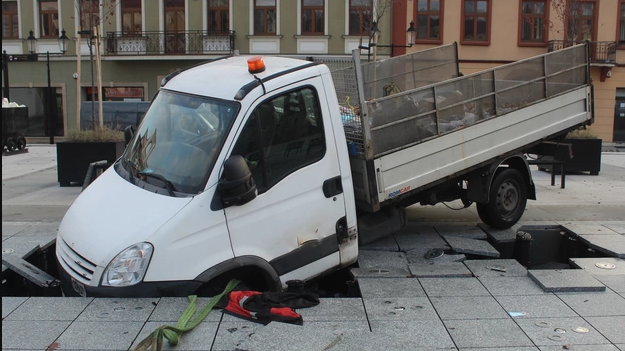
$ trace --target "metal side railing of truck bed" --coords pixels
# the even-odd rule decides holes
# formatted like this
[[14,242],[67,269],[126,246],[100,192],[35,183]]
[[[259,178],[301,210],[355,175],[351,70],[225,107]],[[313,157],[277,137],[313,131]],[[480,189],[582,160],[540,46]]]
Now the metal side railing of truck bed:
[[[359,54],[354,52],[354,66],[332,72],[347,137],[358,201],[372,210],[379,208],[379,203],[420,186],[473,166],[480,158],[473,155],[489,149],[488,156],[497,153],[487,146],[480,133],[496,133],[505,127],[487,127],[511,122],[500,118],[522,109],[532,115],[528,107],[549,101],[577,90],[590,85],[587,43],[575,46],[454,79],[453,68],[446,75],[437,75],[440,71],[433,61],[452,62],[458,59],[451,47],[442,47],[373,63],[359,65]],[[409,155],[401,150],[423,151],[412,147],[421,144],[431,152],[438,148],[463,147],[458,144],[471,137],[474,149],[462,151],[458,156],[462,164],[454,167],[423,163],[420,168],[433,168],[418,175],[409,174],[407,168],[414,152]],[[429,77],[435,77],[440,82],[413,88],[404,82],[409,81],[411,61],[420,61],[428,57],[421,73],[426,73],[422,82],[427,82]],[[572,127],[555,121],[558,125],[524,139],[519,144],[532,142],[548,136],[542,134],[560,132],[559,128]],[[450,138],[442,138],[474,126],[470,136],[456,133],[461,142],[452,142]],[[532,130],[542,128],[533,125],[528,128],[519,128],[518,133],[534,134]],[[506,125],[506,134],[515,132]],[[564,101],[549,108],[557,109]],[[501,154],[511,150],[502,147]],[[577,109],[569,111],[576,115]],[[445,161],[453,163],[453,158]],[[520,120],[514,123],[527,123]]]

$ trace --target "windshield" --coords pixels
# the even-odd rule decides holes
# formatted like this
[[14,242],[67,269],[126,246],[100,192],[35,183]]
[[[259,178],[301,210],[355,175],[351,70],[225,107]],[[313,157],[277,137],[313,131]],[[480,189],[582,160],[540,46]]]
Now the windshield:
[[172,195],[176,192],[196,194],[202,191],[210,171],[239,108],[239,103],[161,90],[150,106],[135,136],[127,148],[122,158],[122,164],[133,181],[139,179],[147,183],[161,187]]

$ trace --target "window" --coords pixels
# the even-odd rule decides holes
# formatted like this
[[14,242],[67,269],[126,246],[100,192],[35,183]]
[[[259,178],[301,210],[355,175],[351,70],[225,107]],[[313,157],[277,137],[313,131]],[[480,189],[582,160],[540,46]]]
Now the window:
[[567,2],[566,31],[565,36],[566,40],[582,41],[587,40],[592,41],[596,41],[596,25],[597,21],[596,17],[597,13],[596,8],[596,4],[594,0],[577,0]]
[[251,170],[259,192],[262,193],[296,170],[320,160],[325,154],[325,140],[321,114],[317,94],[310,86],[278,96],[263,103],[256,108],[247,122],[231,154],[238,154],[245,158]]
[[520,34],[519,45],[523,46],[524,45],[545,45],[547,41],[547,24],[549,4],[548,4],[547,0],[520,0],[520,9],[519,32]]
[[57,0],[39,0],[40,26],[40,38],[59,38],[58,21],[58,4]]
[[323,35],[325,31],[324,30],[324,0],[302,0],[302,15],[301,13],[302,33],[305,34],[310,34]]
[[441,31],[442,27],[442,0],[418,0],[416,12],[416,42],[440,42],[442,39]]
[[133,33],[142,31],[142,15],[141,0],[124,0],[121,2],[122,24],[122,30],[124,34]]
[[[80,30],[88,30],[93,31],[93,27],[99,24],[99,0],[80,0],[79,4],[80,20]],[[89,38],[91,36],[87,34],[81,35],[85,38]]]
[[462,5],[462,37],[461,44],[486,45],[490,45],[490,0],[463,0]]
[[617,47],[625,49],[625,0],[621,0],[619,4],[619,10],[617,32]]
[[18,16],[17,1],[2,1],[2,39],[19,39],[19,29]]
[[372,16],[372,0],[350,0],[349,9],[349,35],[363,35],[368,36],[371,28]]
[[254,34],[259,35],[276,35],[276,13],[277,15],[276,6],[276,0],[254,0]]
[[208,31],[214,33],[225,33],[229,32],[229,0],[208,0]]

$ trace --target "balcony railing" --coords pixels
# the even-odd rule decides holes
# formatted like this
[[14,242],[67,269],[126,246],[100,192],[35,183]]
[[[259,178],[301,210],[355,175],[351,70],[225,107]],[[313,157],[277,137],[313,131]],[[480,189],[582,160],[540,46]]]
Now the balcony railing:
[[106,40],[106,55],[159,55],[163,54],[180,55],[199,55],[203,54],[214,55],[225,55],[234,53],[234,31],[219,33],[197,30],[195,31],[187,31],[169,32],[157,31],[135,32],[130,33],[124,32],[108,32]]
[[[589,43],[590,58],[591,64],[616,64],[616,42],[610,41],[595,41]],[[582,41],[575,41],[553,40],[548,42],[548,51],[550,52],[572,46],[584,42]]]

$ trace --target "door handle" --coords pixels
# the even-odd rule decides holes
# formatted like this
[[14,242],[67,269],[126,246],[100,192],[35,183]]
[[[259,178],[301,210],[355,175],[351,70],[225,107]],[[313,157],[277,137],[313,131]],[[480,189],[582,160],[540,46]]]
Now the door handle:
[[323,191],[324,194],[326,198],[329,198],[339,194],[343,193],[341,178],[341,175],[325,180],[322,187]]

